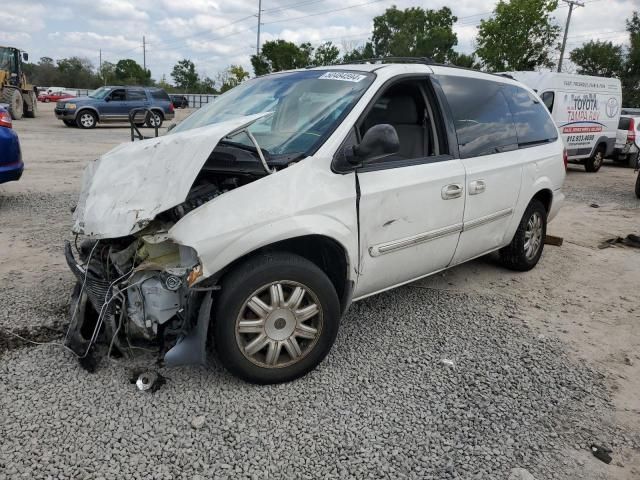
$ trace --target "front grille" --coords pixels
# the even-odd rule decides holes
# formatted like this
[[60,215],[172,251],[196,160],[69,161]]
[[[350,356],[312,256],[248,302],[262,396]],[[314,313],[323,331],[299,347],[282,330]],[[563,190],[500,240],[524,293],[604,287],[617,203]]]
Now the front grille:
[[[65,244],[65,257],[69,266],[81,285],[84,284],[84,291],[95,310],[100,313],[105,303],[110,301],[112,297],[112,293],[109,287],[110,283],[103,279],[96,276],[89,270],[85,275],[85,269],[78,264],[75,259],[72,252],[71,244],[67,241]],[[105,310],[104,314],[112,314],[114,306],[112,302]]]

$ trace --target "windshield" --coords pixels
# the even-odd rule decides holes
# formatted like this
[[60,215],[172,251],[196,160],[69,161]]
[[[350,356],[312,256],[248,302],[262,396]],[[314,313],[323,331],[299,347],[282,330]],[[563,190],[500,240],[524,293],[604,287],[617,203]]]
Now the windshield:
[[[287,155],[310,152],[328,136],[353,106],[375,78],[372,73],[347,71],[309,70],[269,75],[248,81],[220,96],[212,103],[195,112],[172,130],[171,134],[239,117],[265,112],[274,113],[253,123],[248,129],[254,136],[262,149],[271,155]],[[238,133],[227,141],[252,148],[253,144],[245,133]]]
[[104,98],[110,93],[111,89],[110,87],[101,87],[89,93],[89,97],[98,99],[102,99]]
[[10,72],[14,72],[13,63],[14,58],[14,53],[12,49],[4,47],[0,47],[0,70],[5,70]]

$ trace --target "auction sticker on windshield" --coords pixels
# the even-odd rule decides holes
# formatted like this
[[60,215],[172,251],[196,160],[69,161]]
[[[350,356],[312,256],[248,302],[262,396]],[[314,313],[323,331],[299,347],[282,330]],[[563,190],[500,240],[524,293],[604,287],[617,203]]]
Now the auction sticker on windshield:
[[359,82],[367,77],[364,75],[348,72],[327,72],[317,78],[321,79],[338,80],[342,81],[355,82]]

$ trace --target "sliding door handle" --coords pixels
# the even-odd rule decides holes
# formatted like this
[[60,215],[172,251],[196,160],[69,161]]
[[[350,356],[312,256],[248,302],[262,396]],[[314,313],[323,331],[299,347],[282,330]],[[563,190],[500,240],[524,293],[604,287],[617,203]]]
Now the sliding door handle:
[[486,188],[486,183],[482,180],[476,180],[469,183],[469,195],[476,195],[484,192]]
[[442,187],[441,193],[442,199],[446,200],[453,199],[461,197],[463,190],[463,186],[459,184],[449,184]]

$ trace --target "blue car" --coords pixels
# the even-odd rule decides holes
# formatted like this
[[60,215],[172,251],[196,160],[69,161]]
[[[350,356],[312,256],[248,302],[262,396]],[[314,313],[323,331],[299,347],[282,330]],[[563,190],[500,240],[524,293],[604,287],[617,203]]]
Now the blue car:
[[164,120],[170,120],[174,118],[174,107],[169,96],[163,89],[152,87],[124,86],[104,86],[92,92],[88,96],[64,99],[57,102],[54,112],[56,117],[61,120],[69,127],[94,128],[97,123],[116,122],[129,122],[129,111],[136,108],[148,108],[154,113],[146,117],[141,114],[138,126],[142,126],[146,123],[148,127],[160,127]]
[[0,184],[11,181],[16,181],[22,176],[24,165],[22,161],[21,151],[18,136],[12,128],[12,122],[11,117],[8,111],[4,106],[0,105]]

